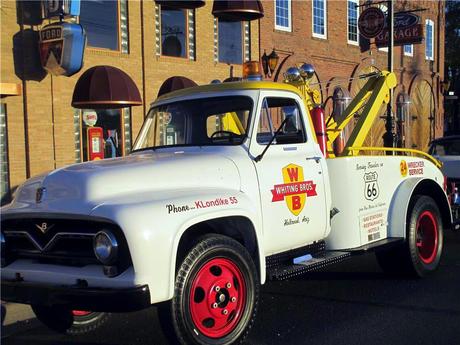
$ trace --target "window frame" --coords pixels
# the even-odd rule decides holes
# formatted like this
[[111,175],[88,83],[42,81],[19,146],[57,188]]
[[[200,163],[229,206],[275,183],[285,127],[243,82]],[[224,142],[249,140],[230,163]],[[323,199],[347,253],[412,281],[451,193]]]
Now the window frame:
[[[86,152],[84,152],[84,136],[83,132],[84,128],[83,115],[84,110],[98,110],[89,108],[87,109],[79,109],[73,108],[78,113],[79,135],[79,146],[80,152],[79,156],[80,160],[75,163],[89,162],[88,155],[89,154],[86,147]],[[119,141],[121,145],[120,151],[122,155],[117,157],[124,157],[129,154],[127,150],[126,143],[126,112],[130,112],[129,113],[130,118],[132,115],[128,106],[124,108],[119,108],[120,114],[120,130],[121,138]],[[133,145],[132,140],[132,127],[130,122],[128,125],[129,126],[131,146],[130,151]],[[104,157],[105,160],[111,157]],[[131,123],[131,117],[130,120]]]
[[288,25],[287,27],[279,25],[277,25],[277,5],[276,7],[277,0],[274,0],[274,22],[275,30],[288,32],[292,32],[292,1],[290,0],[286,0],[288,4]]
[[3,147],[5,156],[5,161],[1,160],[0,164],[5,167],[5,171],[1,171],[5,174],[1,178],[0,183],[3,187],[4,184],[5,190],[0,191],[3,193],[0,196],[2,205],[10,201],[11,201],[11,170],[9,150],[8,125],[8,106],[6,102],[2,102],[0,105],[0,112],[2,119],[0,122],[4,122],[0,131],[3,139],[1,143]]
[[[122,42],[121,34],[122,36],[121,27],[121,0],[116,0],[117,6],[117,13],[118,23],[117,28],[118,42],[117,49],[113,49],[101,47],[93,46],[90,45],[88,39],[87,47],[92,50],[99,51],[110,52],[114,52],[123,53],[122,50]],[[82,15],[78,16],[78,22],[80,25],[80,20],[81,16]],[[114,2],[116,1],[112,1],[110,2]],[[129,28],[128,31],[129,33]]]
[[245,46],[245,29],[244,27],[245,21],[239,21],[235,23],[240,23],[241,27],[241,55],[242,59],[241,63],[235,63],[222,61],[220,60],[219,39],[219,24],[220,20],[216,17],[217,23],[217,62],[219,63],[233,65],[242,65],[246,62],[245,59],[245,51],[246,53]]
[[356,4],[354,5],[359,5],[359,0],[347,0],[346,5],[347,3],[347,43],[353,45],[359,46],[359,25],[358,27],[359,11],[360,7],[356,7],[356,41],[350,40],[350,33],[349,29],[350,25],[349,6],[348,6],[350,2]]
[[[326,39],[327,41],[327,0],[312,0],[311,5],[312,3],[312,37],[322,39]],[[324,25],[324,34],[315,33],[315,20],[314,11],[315,7],[314,5],[315,1],[320,1],[324,4],[323,8],[324,12],[324,19],[323,17]]]
[[[425,60],[432,61],[434,61],[434,21],[430,19],[426,19],[425,22]],[[431,53],[430,57],[427,53],[428,53],[428,39],[430,39],[431,45]],[[426,36],[428,35],[428,29],[427,31],[428,26],[431,26],[431,33],[430,37]]]
[[[304,110],[301,106],[297,99],[288,95],[276,95],[269,93],[262,95],[259,111],[259,113],[254,124],[254,134],[253,139],[258,146],[262,147],[266,147],[268,143],[259,142],[257,136],[259,133],[259,125],[262,120],[265,104],[269,110],[273,108],[268,107],[268,99],[288,99],[292,101],[295,105],[297,107],[300,124],[302,131],[304,137],[302,142],[292,143],[277,143],[276,141],[272,143],[273,146],[290,145],[303,145],[309,143],[309,137],[306,124],[304,120]],[[267,118],[268,123],[273,137],[274,133],[280,128],[275,127],[273,123],[273,118],[270,111],[269,118]],[[283,119],[280,123],[282,123]]]
[[[414,45],[412,44],[407,44],[403,45],[403,50],[404,56],[413,57],[414,53]],[[406,51],[406,47],[410,47],[410,52],[408,52]]]
[[[159,5],[159,30],[160,40],[159,44],[160,54],[159,56],[163,58],[184,59],[190,59],[190,53],[189,48],[190,50],[189,43],[190,45],[189,38],[189,29],[188,10],[186,9],[178,9],[180,10],[184,13],[184,17],[186,32],[184,33],[185,37],[185,56],[178,56],[164,55],[162,51],[163,49],[163,45],[161,36],[162,34],[162,15],[163,5]],[[176,8],[172,8],[170,9],[174,9]]]

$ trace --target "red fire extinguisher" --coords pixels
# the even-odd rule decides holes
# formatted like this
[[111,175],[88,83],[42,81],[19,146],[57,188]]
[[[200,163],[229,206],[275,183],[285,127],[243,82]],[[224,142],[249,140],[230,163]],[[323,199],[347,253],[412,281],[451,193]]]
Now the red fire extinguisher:
[[328,156],[327,151],[327,135],[326,131],[325,122],[324,110],[321,106],[317,106],[310,111],[311,116],[316,135],[318,143],[323,154],[326,158]]

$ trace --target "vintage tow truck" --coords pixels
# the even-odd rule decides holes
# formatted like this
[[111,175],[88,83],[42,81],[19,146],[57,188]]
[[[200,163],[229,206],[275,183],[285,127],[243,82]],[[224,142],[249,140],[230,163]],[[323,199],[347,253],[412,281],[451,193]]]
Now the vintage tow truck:
[[[12,202],[1,210],[2,300],[30,304],[38,319],[54,330],[70,333],[86,332],[103,323],[111,313],[139,310],[157,304],[162,326],[172,342],[187,344],[230,344],[242,342],[254,323],[259,297],[259,286],[269,279],[283,280],[373,250],[383,270],[422,277],[438,268],[443,248],[443,230],[451,227],[452,219],[444,188],[444,178],[435,159],[420,151],[362,146],[379,108],[387,102],[390,90],[396,86],[396,77],[393,73],[381,72],[366,76],[369,80],[346,110],[342,120],[323,120],[321,109],[316,107],[317,94],[308,85],[312,70],[303,66],[287,70],[285,83],[250,81],[205,85],[172,92],[161,97],[152,104],[131,154],[127,157],[88,162],[65,167],[27,180],[17,191]],[[334,155],[332,144],[350,120],[360,117],[341,155]]]

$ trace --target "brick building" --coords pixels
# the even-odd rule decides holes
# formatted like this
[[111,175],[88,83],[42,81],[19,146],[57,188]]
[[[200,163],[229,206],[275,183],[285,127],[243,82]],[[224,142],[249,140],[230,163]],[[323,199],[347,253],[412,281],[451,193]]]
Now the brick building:
[[[149,103],[154,100],[163,81],[173,75],[186,76],[201,85],[215,79],[224,79],[232,75],[240,76],[243,61],[258,60],[265,50],[269,54],[274,47],[280,54],[280,81],[285,68],[308,61],[316,67],[317,88],[321,91],[322,101],[330,112],[334,89],[339,86],[354,96],[365,81],[355,78],[361,74],[386,68],[387,53],[371,44],[370,49],[362,52],[358,43],[359,37],[356,24],[360,9],[354,8],[359,0],[328,1],[324,0],[298,1],[283,0],[263,1],[265,17],[257,21],[237,23],[218,21],[211,13],[212,1],[207,1],[205,6],[195,10],[174,10],[156,5],[153,0],[136,1],[116,0],[110,1],[82,1],[79,22],[86,28],[88,39],[83,70],[72,77],[58,77],[47,74],[41,69],[37,46],[37,32],[47,22],[35,21],[38,1],[2,1],[0,6],[1,26],[1,90],[0,143],[2,198],[7,199],[10,191],[27,178],[69,164],[87,160],[87,151],[85,134],[87,113],[71,107],[72,94],[76,82],[83,71],[95,65],[111,65],[121,69],[131,76],[139,88],[144,102],[143,106],[97,113],[99,124],[105,128],[104,136],[111,145],[106,156],[119,156],[129,151],[131,144],[138,132]],[[405,124],[406,133],[404,146],[425,149],[430,138],[441,135],[443,127],[441,82],[444,58],[444,1],[395,1],[395,10],[426,9],[420,13],[427,37],[422,44],[395,48],[394,63],[399,83],[394,95],[407,94],[410,102],[410,111]],[[369,138],[369,144],[381,146],[385,122],[378,119]]]
[[[298,66],[305,62],[310,63],[315,67],[317,88],[322,92],[322,102],[326,105],[327,113],[331,112],[334,90],[338,87],[348,91],[353,98],[366,81],[355,77],[377,70],[387,70],[388,48],[377,48],[372,39],[369,49],[365,51],[360,48],[360,37],[357,27],[357,19],[363,7],[356,8],[356,4],[365,2],[357,0],[329,1],[325,0],[300,1],[280,0],[277,1],[264,1],[265,16],[261,21],[261,31],[260,43],[261,55],[265,50],[268,55],[274,49],[279,50],[280,62],[286,59],[279,74],[280,81],[284,71],[291,66]],[[424,27],[425,39],[421,44],[394,47],[394,71],[398,77],[399,84],[394,92],[393,107],[396,118],[399,114],[398,103],[402,103],[401,98],[410,103],[408,115],[403,126],[404,138],[401,146],[426,150],[430,140],[443,134],[443,104],[441,84],[444,74],[444,13],[445,5],[443,1],[399,1],[394,1],[394,11],[421,10],[417,12]],[[374,146],[383,146],[382,136],[385,130],[385,124],[383,118],[375,122],[366,144]],[[385,13],[386,6],[379,1],[379,5]]]

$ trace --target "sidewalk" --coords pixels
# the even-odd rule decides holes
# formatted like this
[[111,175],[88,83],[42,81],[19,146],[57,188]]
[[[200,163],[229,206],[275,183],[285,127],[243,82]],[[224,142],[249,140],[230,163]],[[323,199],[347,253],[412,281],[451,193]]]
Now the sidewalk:
[[2,325],[2,329],[1,336],[2,339],[12,335],[13,334],[35,326],[39,322],[35,318],[35,316],[31,309],[29,305],[1,302],[2,312],[6,311],[5,319]]

